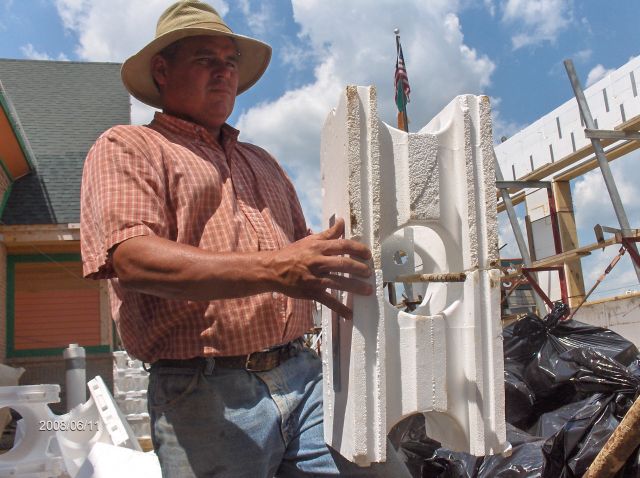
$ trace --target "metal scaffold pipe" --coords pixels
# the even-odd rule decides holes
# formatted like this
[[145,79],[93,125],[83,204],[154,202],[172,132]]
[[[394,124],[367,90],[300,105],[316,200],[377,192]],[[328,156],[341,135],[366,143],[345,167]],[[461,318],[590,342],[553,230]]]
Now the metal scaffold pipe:
[[[591,137],[590,139],[607,189],[613,205],[614,211],[622,231],[624,237],[630,229],[630,225],[621,200],[615,181],[611,172],[610,167],[599,138]],[[568,59],[563,62],[570,80],[584,123],[586,130],[596,130],[597,128],[593,119],[580,82],[575,70],[572,60]],[[640,281],[640,267],[634,263],[634,266],[638,280]],[[629,245],[637,252],[636,244]]]
[[[501,188],[499,189],[516,241],[517,245],[525,267],[532,267],[532,262],[524,238],[517,219],[511,198],[507,189]],[[546,314],[546,309],[544,301],[534,289],[534,296],[538,313],[543,318]],[[497,181],[504,181],[500,166],[494,151],[495,173]]]

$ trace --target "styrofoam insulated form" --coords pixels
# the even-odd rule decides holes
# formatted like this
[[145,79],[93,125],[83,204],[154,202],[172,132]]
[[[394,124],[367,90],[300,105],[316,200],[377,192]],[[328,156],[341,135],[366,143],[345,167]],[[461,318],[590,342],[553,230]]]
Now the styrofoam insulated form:
[[[590,144],[590,140],[585,136],[577,101],[573,97],[563,104],[506,140],[494,149],[505,179],[518,179],[547,164],[555,162]],[[633,58],[627,63],[584,90],[584,93],[597,128],[602,129],[611,129],[640,114],[640,56]],[[567,93],[571,91],[568,77],[566,81]]]
[[47,404],[59,402],[60,386],[55,384],[0,387],[0,407],[10,407],[19,413],[23,419],[18,421],[18,428],[22,433],[17,433],[13,448],[0,456],[0,477],[17,476],[45,478],[63,476],[74,478],[97,443],[102,443],[129,449],[133,453],[143,454],[141,448],[125,418],[120,411],[101,377],[97,376],[87,383],[91,396],[87,402],[76,406],[67,414],[55,415]]
[[[387,432],[401,419],[416,412],[425,412],[428,435],[450,448],[478,455],[503,452],[508,446],[505,435],[502,343],[501,339],[495,184],[489,99],[485,96],[458,96],[418,133],[408,134],[378,120],[375,88],[349,86],[327,119],[322,132],[321,159],[323,194],[323,220],[326,227],[334,215],[346,219],[346,237],[362,241],[372,249],[375,295],[342,297],[353,306],[353,319],[348,321],[323,308],[323,346],[325,425],[325,441],[350,460],[362,465],[384,461]],[[466,273],[464,282],[406,284],[407,293],[423,300],[411,314],[391,305],[385,296],[384,283],[399,281],[399,274]]]
[[[0,477],[28,476],[40,478],[59,477],[65,472],[64,462],[55,438],[56,430],[60,428],[57,416],[48,408],[48,403],[59,403],[60,386],[55,384],[45,385],[11,386],[0,387],[0,408],[9,407],[15,410],[22,417],[17,423],[15,440],[13,448],[0,456]],[[53,425],[58,422],[58,426]]]

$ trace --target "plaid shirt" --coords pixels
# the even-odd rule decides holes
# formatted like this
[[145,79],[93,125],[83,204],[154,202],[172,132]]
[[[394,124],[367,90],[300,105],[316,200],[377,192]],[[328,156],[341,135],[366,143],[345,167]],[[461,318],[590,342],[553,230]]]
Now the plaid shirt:
[[153,235],[214,252],[248,252],[279,249],[309,234],[295,190],[286,174],[267,152],[251,144],[237,142],[238,131],[227,125],[223,125],[220,144],[201,126],[158,112],[149,126],[117,126],[105,132],[89,151],[84,167],[81,195],[81,244],[84,276],[93,279],[108,279],[112,313],[125,347],[131,355],[148,362],[163,358],[188,358],[196,356],[225,356],[246,354],[297,338],[311,327],[311,302],[269,292],[240,298],[206,301],[170,300],[125,289],[120,286],[111,262],[110,253],[115,245],[134,236]]

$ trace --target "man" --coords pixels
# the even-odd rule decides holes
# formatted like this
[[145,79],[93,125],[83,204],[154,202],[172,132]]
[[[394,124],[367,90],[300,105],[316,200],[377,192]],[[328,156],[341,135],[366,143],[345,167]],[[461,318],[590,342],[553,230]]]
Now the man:
[[159,19],[155,39],[122,65],[123,82],[131,94],[147,104],[161,108],[149,126],[117,126],[104,133],[89,152],[83,176],[81,210],[82,251],[85,277],[96,279],[109,278],[111,309],[123,342],[130,354],[151,364],[148,398],[153,440],[165,477],[213,476],[245,477],[295,476],[409,476],[393,452],[388,463],[360,469],[323,444],[321,362],[314,352],[303,347],[300,337],[311,327],[311,300],[316,300],[348,318],[352,312],[327,291],[331,289],[370,295],[370,251],[360,243],[342,239],[344,221],[318,234],[309,235],[294,188],[278,163],[261,148],[237,141],[238,132],[225,123],[232,111],[236,95],[253,85],[266,69],[272,52],[268,44],[232,33],[212,7],[197,1],[183,1],[170,6]]

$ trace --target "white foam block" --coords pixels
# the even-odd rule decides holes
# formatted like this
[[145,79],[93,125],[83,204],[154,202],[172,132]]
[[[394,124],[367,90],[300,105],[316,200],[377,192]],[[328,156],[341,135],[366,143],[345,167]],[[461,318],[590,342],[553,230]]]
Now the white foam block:
[[[503,452],[507,447],[505,435],[503,369],[499,298],[498,243],[490,105],[487,96],[458,96],[418,133],[408,134],[378,120],[375,88],[349,86],[336,109],[329,114],[322,132],[321,159],[323,190],[323,219],[326,226],[334,215],[346,220],[346,237],[361,241],[371,248],[375,273],[371,279],[377,293],[371,297],[349,296],[343,298],[355,310],[352,322],[336,317],[329,309],[323,309],[323,350],[325,422],[325,441],[348,459],[362,465],[385,461],[386,436],[391,427],[404,417],[417,412],[425,412],[428,434],[448,447],[478,455]],[[383,284],[397,281],[398,275],[466,272],[465,282],[405,284],[406,290],[415,297],[422,296],[421,304],[411,313],[399,310],[387,301]]]
[[96,443],[92,448],[85,462],[78,472],[75,478],[138,478],[142,477],[149,478],[160,478],[162,475],[159,461],[155,453],[151,452],[146,453],[128,448],[102,443]]

